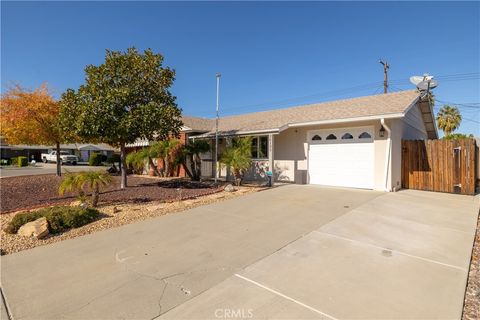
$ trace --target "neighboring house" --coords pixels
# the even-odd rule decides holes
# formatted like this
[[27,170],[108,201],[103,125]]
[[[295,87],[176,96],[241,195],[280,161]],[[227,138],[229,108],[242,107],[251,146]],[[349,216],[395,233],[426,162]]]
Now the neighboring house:
[[[41,161],[41,153],[47,153],[55,149],[55,146],[41,145],[10,145],[2,138],[0,138],[1,159],[8,159],[13,157],[24,156],[28,157],[29,161],[33,159],[39,162]],[[101,153],[109,157],[116,151],[116,149],[106,144],[61,144],[61,150],[77,155],[82,162],[87,162],[91,153]]]
[[[265,171],[273,171],[275,180],[303,184],[313,184],[392,191],[401,188],[401,139],[434,139],[438,138],[433,112],[427,98],[421,98],[419,91],[412,90],[400,92],[390,93],[261,112],[219,118],[219,154],[223,151],[233,138],[241,136],[253,136],[252,150],[253,166],[247,175],[248,179],[265,179]],[[208,131],[190,138],[211,139],[213,147],[215,132],[215,120],[196,119],[204,128],[211,127]],[[205,159],[202,169],[211,166],[201,175],[212,176],[212,155],[203,155]],[[222,168],[220,176],[225,177],[228,173]]]

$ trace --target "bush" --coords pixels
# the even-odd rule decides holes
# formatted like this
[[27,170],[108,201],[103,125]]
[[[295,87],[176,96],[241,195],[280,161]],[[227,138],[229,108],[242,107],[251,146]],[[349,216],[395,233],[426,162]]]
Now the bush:
[[89,160],[89,165],[92,166],[100,166],[100,165],[107,160],[107,157],[104,155],[100,153],[94,153],[90,155]]
[[10,163],[10,159],[0,159],[0,165],[9,165]]
[[18,166],[21,167],[28,166],[28,158],[23,156],[21,156],[17,158],[18,160]]
[[10,160],[10,164],[13,166],[17,165],[18,163],[18,158],[16,157],[12,157]]
[[92,222],[96,220],[100,214],[99,211],[91,208],[87,208],[64,206],[57,206],[20,214],[15,216],[5,229],[5,232],[15,234],[21,226],[29,222],[34,221],[41,217],[45,217],[47,219],[50,233],[58,233],[70,228],[77,228]]

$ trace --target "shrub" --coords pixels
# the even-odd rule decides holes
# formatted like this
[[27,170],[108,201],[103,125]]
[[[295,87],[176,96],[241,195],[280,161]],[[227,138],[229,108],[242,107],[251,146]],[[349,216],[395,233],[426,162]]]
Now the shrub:
[[100,153],[94,153],[90,155],[89,160],[89,165],[92,166],[100,166],[100,165],[107,160],[107,157],[104,155]]
[[21,167],[28,166],[28,158],[23,156],[21,156],[17,158],[18,160],[18,166]]
[[10,159],[0,159],[0,165],[9,165],[10,163]]
[[58,233],[70,228],[77,228],[92,222],[96,220],[100,214],[98,210],[90,208],[63,206],[56,206],[35,211],[19,214],[15,216],[5,229],[5,232],[10,233],[16,233],[21,226],[29,222],[34,221],[41,217],[45,217],[48,222],[50,233]]
[[7,225],[4,231],[11,234],[16,233],[21,226],[29,222],[34,221],[43,216],[40,211],[31,211],[33,212],[20,213],[14,216],[10,223]]
[[18,163],[18,158],[16,157],[12,157],[10,160],[10,164],[13,166],[17,165]]

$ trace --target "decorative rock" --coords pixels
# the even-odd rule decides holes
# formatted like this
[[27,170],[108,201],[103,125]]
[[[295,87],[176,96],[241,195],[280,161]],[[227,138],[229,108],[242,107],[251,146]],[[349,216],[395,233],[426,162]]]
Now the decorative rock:
[[45,217],[42,217],[32,222],[27,223],[20,227],[20,228],[17,233],[19,235],[27,237],[31,237],[32,236],[38,238],[36,239],[41,239],[46,237],[49,233],[48,227],[48,223]]
[[224,187],[224,191],[229,192],[234,192],[235,190],[234,186],[231,184],[229,184]]

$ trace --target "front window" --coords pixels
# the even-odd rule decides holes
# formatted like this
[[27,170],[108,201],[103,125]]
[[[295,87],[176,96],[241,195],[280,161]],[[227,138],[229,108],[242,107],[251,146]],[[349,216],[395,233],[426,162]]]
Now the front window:
[[252,159],[267,159],[268,157],[268,136],[258,136],[252,138],[252,150],[251,155]]

